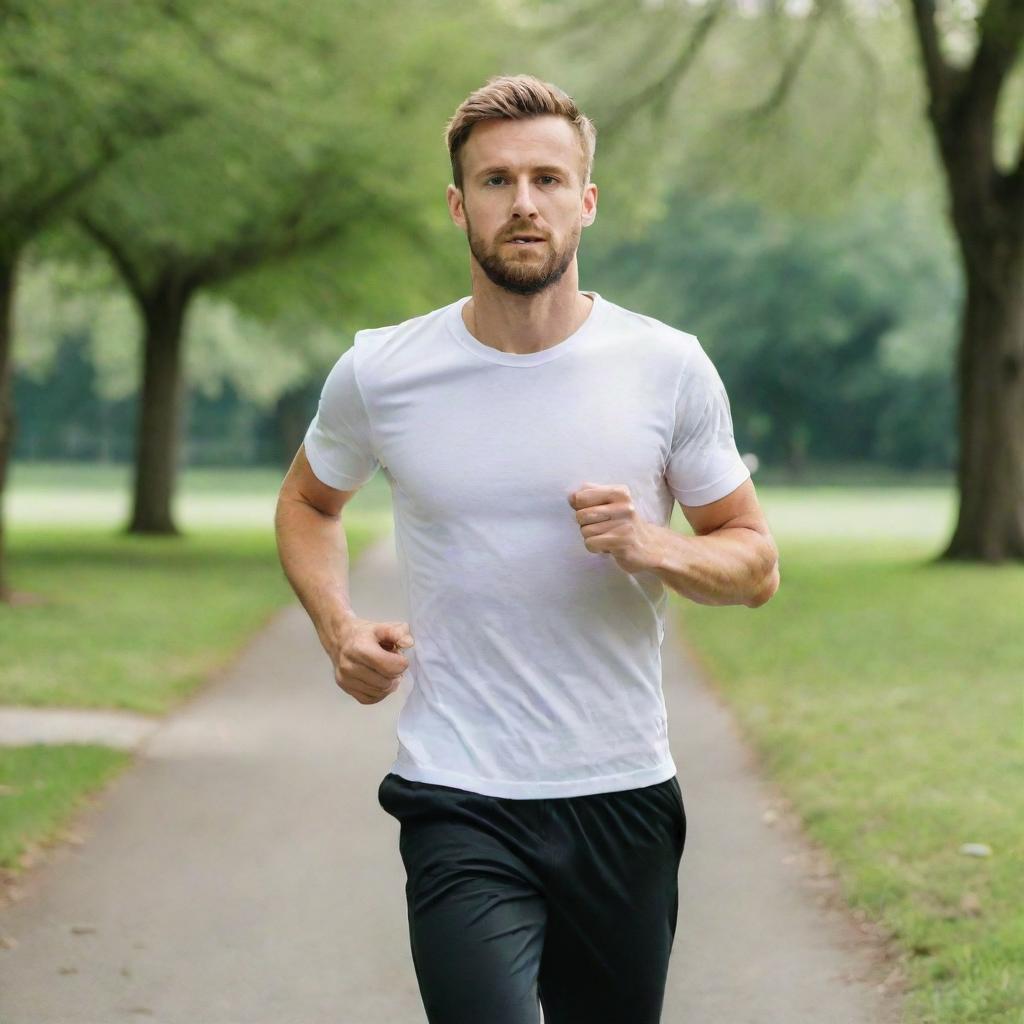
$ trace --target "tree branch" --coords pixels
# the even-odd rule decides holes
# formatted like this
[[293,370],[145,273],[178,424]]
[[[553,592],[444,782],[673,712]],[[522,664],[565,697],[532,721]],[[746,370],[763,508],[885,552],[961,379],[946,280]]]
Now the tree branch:
[[910,0],[915,28],[924,68],[929,97],[928,114],[937,130],[945,122],[957,85],[959,73],[944,57],[941,50],[935,18],[935,0]]
[[1018,145],[1016,160],[1014,165],[1004,178],[1003,185],[1009,194],[1015,198],[1019,205],[1024,202],[1024,131],[1022,131],[1020,141]]
[[84,212],[79,212],[75,220],[110,256],[132,294],[143,304],[147,296],[147,290],[140,274],[130,260],[127,250],[113,234],[97,221]]
[[967,91],[984,102],[991,99],[993,107],[1003,84],[1018,56],[1024,37],[1024,4],[1019,0],[989,0],[978,20],[978,42],[967,77]]
[[600,128],[609,134],[616,134],[623,124],[630,119],[640,110],[649,105],[656,117],[662,114],[672,94],[695,62],[714,25],[725,12],[726,6],[724,0],[713,0],[699,18],[679,54],[666,70],[638,92],[627,98],[601,119]]
[[595,3],[585,3],[581,7],[571,8],[563,17],[555,17],[546,11],[533,21],[524,21],[520,14],[515,22],[517,32],[528,42],[547,43],[556,36],[563,40],[576,36],[586,36],[615,24],[626,18],[633,16],[636,12],[619,0],[599,0]]
[[[288,258],[296,252],[311,249],[332,241],[345,230],[349,221],[336,217],[328,218],[319,225],[311,226],[308,221],[312,201],[336,172],[337,162],[329,159],[310,174],[299,190],[302,200],[278,215],[276,226],[268,223],[266,218],[254,222],[236,234],[234,238],[194,264],[187,277],[197,287],[220,283],[247,269]],[[357,195],[360,215],[370,212],[375,214],[381,223],[406,235],[415,243],[425,247],[433,243],[416,222],[409,223],[405,210],[381,204],[372,192],[351,188],[350,194]]]
[[1024,42],[1024,4],[1019,0],[990,0],[978,20],[978,44],[966,77],[965,102],[976,121],[984,125],[988,138],[995,193],[1011,201],[1011,216],[1020,217],[1024,194],[1024,139],[1021,143],[1016,165],[1009,174],[1002,174],[995,165],[994,141],[996,128],[995,115],[1001,91]]
[[878,149],[878,125],[881,106],[879,102],[879,84],[884,75],[884,70],[878,58],[865,43],[857,29],[856,23],[850,25],[840,12],[839,22],[845,37],[861,60],[865,68],[865,77],[870,93],[863,106],[867,113],[868,122],[862,144],[854,148],[854,160],[843,180],[844,186],[851,190],[863,173],[870,159]]
[[15,235],[22,243],[35,235],[60,209],[100,177],[102,173],[135,145],[168,135],[202,111],[184,104],[163,122],[156,122],[148,115],[139,125],[124,129],[121,137],[117,139],[110,133],[97,126],[98,154],[88,165],[72,172],[40,196],[40,181],[36,179],[26,182],[0,205],[0,217],[5,223],[4,234]]
[[780,75],[774,87],[764,100],[752,106],[736,112],[733,116],[742,121],[759,120],[768,116],[784,102],[793,87],[801,67],[810,52],[824,18],[829,10],[829,4],[819,1],[811,15],[807,18],[803,33],[788,58],[784,62]]
[[248,69],[239,67],[226,59],[221,53],[214,38],[192,18],[173,0],[164,0],[158,7],[168,19],[177,23],[192,40],[200,52],[204,54],[217,69],[247,85],[270,91],[274,88],[274,83],[269,79]]

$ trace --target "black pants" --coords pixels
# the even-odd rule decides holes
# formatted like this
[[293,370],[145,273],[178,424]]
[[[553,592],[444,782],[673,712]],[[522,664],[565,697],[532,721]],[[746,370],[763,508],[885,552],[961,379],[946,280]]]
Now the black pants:
[[406,890],[412,959],[429,1024],[538,1024],[542,1004],[545,1024],[659,1024],[678,907],[677,876],[686,836],[686,816],[676,776],[658,784],[622,791],[559,798],[517,799],[487,796],[447,786],[410,781],[389,772],[377,790],[380,806],[400,822],[400,850],[407,876]]

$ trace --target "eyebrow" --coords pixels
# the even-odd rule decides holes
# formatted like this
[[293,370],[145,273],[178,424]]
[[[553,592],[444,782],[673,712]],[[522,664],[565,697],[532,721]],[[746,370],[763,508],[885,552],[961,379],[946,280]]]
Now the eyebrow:
[[[540,165],[532,168],[533,172],[553,172],[567,177],[569,173],[566,168],[559,165],[548,164],[550,165]],[[478,172],[475,176],[479,178],[489,176],[498,173],[508,173],[510,168],[506,166],[494,165]]]

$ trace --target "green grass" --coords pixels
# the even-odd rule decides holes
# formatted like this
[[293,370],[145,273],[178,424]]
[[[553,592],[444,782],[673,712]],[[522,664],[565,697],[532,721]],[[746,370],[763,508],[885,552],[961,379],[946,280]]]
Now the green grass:
[[266,531],[206,531],[183,538],[117,537],[100,530],[12,530],[8,549],[11,585],[40,597],[41,604],[20,604],[4,609],[0,624],[0,642],[6,654],[0,672],[0,702],[8,704],[122,708],[151,713],[166,712],[224,662],[271,613],[291,599],[287,583],[274,561],[273,536]]
[[[88,525],[116,529],[129,520],[132,471],[126,466],[106,464],[16,462],[12,465],[4,499],[5,522],[19,527],[58,525],[76,529]],[[250,527],[272,529],[276,497],[285,471],[266,468],[197,468],[187,468],[178,479],[171,511],[180,528],[190,529]],[[373,520],[378,529],[384,527],[390,519],[390,492],[385,475],[378,471],[346,507],[346,517]]]
[[[42,603],[7,606],[0,615],[0,643],[5,655],[0,670],[0,704],[121,708],[148,713],[165,713],[228,661],[244,642],[274,611],[295,600],[277,560],[272,531],[209,528],[177,538],[113,535],[104,530],[12,529],[8,542],[11,586],[38,596]],[[368,528],[348,525],[350,550],[355,554],[370,536]]]
[[[1024,1023],[1024,918],[1020,912],[1024,876],[1024,567],[927,564],[937,548],[932,540],[804,539],[788,528],[779,532],[783,580],[777,596],[760,609],[703,606],[672,597],[690,644],[758,748],[766,770],[789,795],[811,834],[834,858],[849,900],[891,928],[911,954],[907,1020],[921,1024]],[[990,858],[965,857],[958,848],[971,841],[990,845]]]
[[0,749],[0,868],[12,880],[39,849],[61,836],[66,822],[82,803],[86,795],[98,791],[130,763],[132,756],[129,752],[96,745],[35,745]]
[[[119,536],[108,527],[28,526],[14,523],[6,536],[9,580],[15,591],[32,594],[39,602],[0,606],[0,703],[39,706],[108,707],[161,715],[175,706],[236,656],[243,644],[279,609],[296,600],[279,565],[272,528],[202,527],[179,537]],[[133,754],[92,745],[0,747],[0,866],[8,877],[18,874],[35,849],[59,837],[69,816],[87,795],[95,792],[131,762]],[[346,534],[353,561],[381,528],[380,516],[360,494],[346,510]],[[71,505],[81,496],[75,483],[66,494]]]
[[758,493],[774,532],[780,537],[791,537],[804,540],[812,538],[831,538],[864,541],[873,539],[892,540],[904,538],[908,541],[939,544],[952,532],[956,508],[954,492],[947,486],[924,484],[912,486],[864,486],[824,485],[803,487],[765,486],[758,484]]

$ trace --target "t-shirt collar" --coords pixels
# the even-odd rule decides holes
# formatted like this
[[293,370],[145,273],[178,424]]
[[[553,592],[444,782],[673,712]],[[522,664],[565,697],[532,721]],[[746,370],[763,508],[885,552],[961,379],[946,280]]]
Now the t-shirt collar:
[[604,301],[598,292],[591,290],[581,290],[583,294],[591,295],[593,303],[589,314],[577,330],[558,343],[536,352],[526,353],[516,353],[504,352],[482,342],[472,335],[465,324],[462,315],[463,308],[472,296],[467,295],[457,300],[448,307],[446,320],[453,337],[467,350],[488,361],[509,366],[534,366],[557,358],[578,347],[593,331],[596,323],[604,314]]

